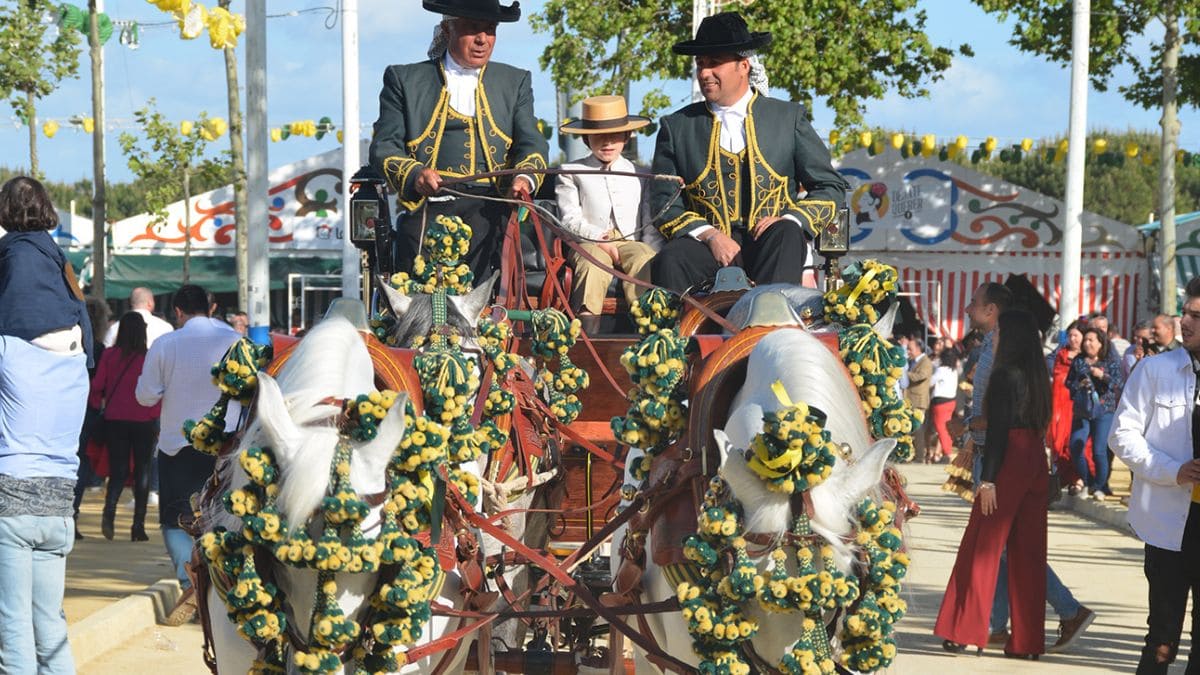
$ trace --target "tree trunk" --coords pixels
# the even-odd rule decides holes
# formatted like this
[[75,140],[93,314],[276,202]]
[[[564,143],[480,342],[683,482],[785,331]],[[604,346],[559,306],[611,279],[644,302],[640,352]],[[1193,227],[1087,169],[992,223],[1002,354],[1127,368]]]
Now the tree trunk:
[[185,211],[184,216],[185,235],[183,267],[182,270],[182,284],[188,284],[190,279],[190,264],[192,237],[191,226],[190,199],[190,166],[185,165],[183,168],[183,180],[184,202]]
[[91,62],[93,117],[94,122],[93,141],[93,157],[94,189],[92,203],[93,232],[91,293],[94,297],[105,298],[106,238],[106,177],[104,143],[105,120],[103,86],[103,52],[98,36],[96,0],[89,0],[89,39]]
[[1174,315],[1177,311],[1177,272],[1175,207],[1176,185],[1175,166],[1180,126],[1177,115],[1178,61],[1181,49],[1178,8],[1174,0],[1164,3],[1163,21],[1166,29],[1163,54],[1162,135],[1160,171],[1160,221],[1161,287],[1160,312]]
[[40,178],[37,152],[36,103],[32,90],[26,92],[25,112],[29,133],[30,176],[36,178]]
[[[238,295],[238,310],[245,311],[249,304],[248,289],[249,272],[248,263],[248,228],[251,224],[247,222],[248,215],[247,190],[243,141],[243,122],[241,112],[236,50],[227,47],[224,51],[226,68],[227,90],[233,185],[235,201],[236,268]],[[218,5],[228,10],[231,0],[219,0]]]

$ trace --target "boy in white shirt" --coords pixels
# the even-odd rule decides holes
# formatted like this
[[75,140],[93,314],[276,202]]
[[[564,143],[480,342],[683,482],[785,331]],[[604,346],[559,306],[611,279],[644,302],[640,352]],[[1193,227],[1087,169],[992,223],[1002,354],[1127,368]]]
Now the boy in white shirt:
[[[642,202],[642,178],[627,175],[562,174],[557,179],[556,198],[563,226],[574,235],[590,255],[637,279],[649,282],[651,260],[661,239],[650,223]],[[582,118],[559,127],[561,133],[581,135],[591,150],[591,156],[561,166],[567,170],[634,172],[637,168],[621,154],[633,131],[649,125],[650,119],[627,114],[626,100],[619,96],[598,96],[584,100],[582,107]],[[575,271],[571,302],[582,317],[600,315],[612,274],[571,250],[568,258]],[[622,286],[626,300],[632,305],[640,294],[637,285],[623,281]]]

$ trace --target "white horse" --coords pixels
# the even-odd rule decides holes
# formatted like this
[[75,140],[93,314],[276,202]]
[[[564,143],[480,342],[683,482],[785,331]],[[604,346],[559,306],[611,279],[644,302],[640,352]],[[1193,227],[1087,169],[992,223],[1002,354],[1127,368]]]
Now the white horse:
[[[781,541],[794,520],[788,495],[768,490],[762,480],[750,470],[741,452],[763,428],[763,413],[782,409],[784,405],[772,390],[772,384],[779,380],[792,401],[805,403],[827,413],[826,427],[834,443],[850,448],[851,462],[839,458],[827,480],[810,490],[813,511],[811,527],[833,545],[835,562],[842,572],[850,573],[855,552],[842,539],[852,531],[855,506],[878,486],[895,440],[871,441],[863,416],[860,399],[838,356],[811,334],[799,328],[782,328],[764,336],[750,353],[745,381],[732,403],[724,430],[714,430],[722,462],[719,472],[743,507],[746,531],[776,535]],[[747,619],[758,621],[759,629],[752,642],[755,651],[770,663],[777,663],[801,634],[801,613],[767,615],[755,601],[743,605]],[[659,646],[667,653],[693,665],[699,664],[683,617],[678,611],[649,615],[647,621]],[[674,597],[676,590],[650,556],[651,546],[648,542],[642,601],[651,603]],[[638,672],[659,672],[639,655]],[[769,555],[755,560],[761,570],[768,568]]]
[[[218,463],[217,474],[228,478],[232,490],[248,484],[237,458],[243,449],[254,446],[272,448],[280,470],[278,508],[289,523],[303,523],[319,507],[327,489],[331,461],[340,438],[334,424],[341,408],[327,400],[349,398],[375,390],[374,367],[360,332],[366,330],[366,318],[361,303],[339,300],[323,320],[303,339],[276,378],[260,372],[254,416],[237,449]],[[403,399],[398,399],[391,414],[385,417],[374,440],[356,445],[351,463],[350,480],[358,494],[377,494],[385,489],[385,469],[404,432]],[[235,625],[225,618],[225,605],[214,586],[207,594],[218,666],[220,673],[246,673],[256,657],[255,648],[238,634]],[[307,641],[318,576],[315,570],[274,563],[275,582],[287,598],[289,622]],[[338,603],[346,617],[361,621],[379,574],[337,574]],[[443,659],[449,659],[443,672],[460,672],[468,650],[460,648],[448,653],[438,652],[402,667],[402,673],[432,672]],[[426,626],[417,646],[459,629],[461,619],[435,615]],[[206,506],[206,530],[221,526],[234,531],[241,529],[241,521],[225,512],[218,501]],[[460,578],[457,571],[451,570],[435,603],[461,608]],[[475,317],[486,301],[474,295],[450,299],[460,316]],[[381,524],[382,505],[373,507],[361,525],[365,536],[375,537]],[[461,644],[470,645],[469,635]]]

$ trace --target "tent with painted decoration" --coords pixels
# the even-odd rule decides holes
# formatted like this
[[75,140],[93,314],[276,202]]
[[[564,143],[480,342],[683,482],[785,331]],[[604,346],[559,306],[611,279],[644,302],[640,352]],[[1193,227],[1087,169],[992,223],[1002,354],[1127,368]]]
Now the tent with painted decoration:
[[[863,149],[841,157],[836,166],[850,183],[848,198],[852,258],[878,258],[898,267],[904,290],[933,335],[960,339],[968,328],[965,309],[975,288],[986,281],[1004,282],[1011,274],[1024,275],[1052,306],[1057,307],[1061,285],[1062,239],[1065,207],[1061,201],[978,172],[966,166],[918,156],[903,158],[893,151],[871,156]],[[1084,211],[1079,313],[1104,311],[1122,335],[1129,335],[1135,322],[1147,315],[1142,278],[1146,263],[1139,235],[1132,226]]]

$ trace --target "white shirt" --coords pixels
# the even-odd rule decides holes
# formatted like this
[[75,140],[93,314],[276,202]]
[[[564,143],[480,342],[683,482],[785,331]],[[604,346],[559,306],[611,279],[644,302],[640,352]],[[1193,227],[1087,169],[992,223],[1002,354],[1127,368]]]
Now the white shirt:
[[956,399],[957,395],[958,379],[958,374],[956,370],[947,366],[939,365],[935,370],[930,380],[931,386],[931,394],[932,398]]
[[1181,467],[1193,459],[1191,419],[1195,404],[1196,378],[1190,354],[1182,348],[1143,359],[1127,381],[1117,407],[1108,446],[1133,472],[1133,483],[1127,519],[1137,535],[1147,544],[1173,551],[1181,551],[1182,539],[1191,503],[1192,485],[1177,485],[1176,478]]
[[474,117],[476,112],[476,91],[478,87],[480,68],[465,68],[459,65],[451,56],[448,50],[443,60],[446,76],[446,86],[449,98],[449,105],[457,112],[468,117]]
[[[158,450],[172,456],[188,443],[181,433],[185,420],[198,420],[208,413],[221,394],[212,380],[211,369],[241,336],[224,322],[198,316],[190,319],[179,329],[161,338],[149,349],[135,392],[138,402],[146,407],[162,401]],[[228,431],[235,429],[240,413],[239,403],[230,402],[226,418]]]
[[746,146],[745,121],[748,115],[748,107],[753,96],[753,89],[749,89],[738,101],[729,106],[724,106],[714,103],[709,103],[709,108],[720,125],[720,144],[721,148],[733,154],[740,154]]
[[[168,322],[156,316],[146,309],[140,308],[132,310],[142,316],[146,323],[147,329],[147,347],[153,345],[157,338],[173,331],[174,327]],[[103,343],[106,347],[110,347],[114,344],[119,327],[119,320],[111,323],[104,337]]]

